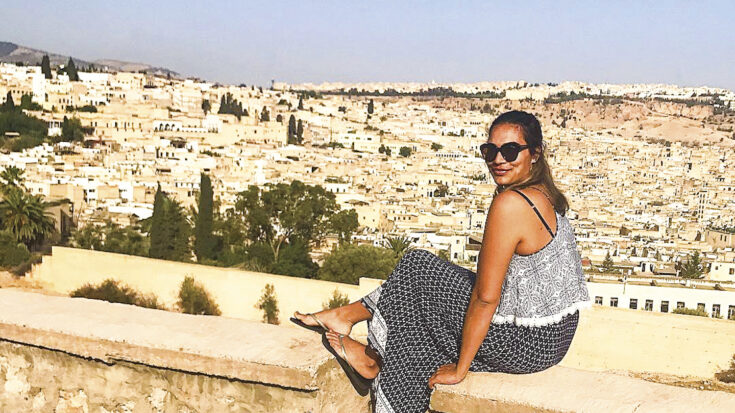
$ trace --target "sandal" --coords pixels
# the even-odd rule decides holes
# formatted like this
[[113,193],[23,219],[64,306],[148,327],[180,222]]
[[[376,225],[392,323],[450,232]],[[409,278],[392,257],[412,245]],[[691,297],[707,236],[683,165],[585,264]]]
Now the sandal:
[[343,341],[343,339],[346,335],[338,333],[340,345],[341,354],[338,354],[331,346],[325,334],[322,337],[322,343],[330,353],[334,355],[340,365],[346,374],[353,387],[360,396],[364,396],[368,394],[371,388],[371,385],[373,380],[367,379],[360,375],[351,365],[348,360]]
[[290,321],[302,327],[316,332],[320,334],[323,334],[329,330],[314,313],[309,313],[305,316],[310,316],[313,320],[317,322],[318,325],[316,326],[307,325],[297,318],[293,317],[290,318]]

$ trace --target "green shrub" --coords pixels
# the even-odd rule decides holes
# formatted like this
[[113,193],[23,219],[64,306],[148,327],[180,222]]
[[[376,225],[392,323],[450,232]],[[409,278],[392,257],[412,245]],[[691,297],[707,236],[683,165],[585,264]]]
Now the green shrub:
[[340,293],[338,289],[335,289],[331,298],[326,302],[322,304],[323,309],[332,309],[340,307],[346,305],[350,303],[350,301],[346,294]]
[[272,324],[279,324],[278,316],[279,312],[276,296],[274,292],[274,286],[271,284],[266,284],[263,291],[263,294],[256,305],[257,308],[263,311],[263,321]]
[[106,279],[100,285],[95,285],[88,283],[72,292],[70,297],[80,297],[101,300],[113,303],[118,303],[134,305],[154,309],[166,309],[163,305],[159,304],[157,297],[153,294],[145,295],[126,285],[112,279]]
[[111,279],[107,279],[99,285],[93,285],[89,283],[75,290],[71,294],[72,297],[82,297],[92,299],[102,300],[113,303],[135,304],[138,295],[135,290],[125,285],[120,285],[118,281]]
[[179,301],[176,303],[183,313],[201,315],[221,315],[218,305],[204,288],[190,276],[186,276],[180,287],[179,296]]
[[17,266],[30,259],[30,253],[26,246],[22,243],[19,243],[12,234],[6,231],[0,231],[0,267],[12,267]]
[[715,378],[720,381],[728,383],[735,383],[735,355],[733,355],[733,359],[731,360],[730,367],[727,369],[717,373],[715,373]]
[[700,309],[682,308],[677,308],[672,311],[672,313],[676,314],[680,314],[697,316],[708,317],[708,315],[706,311]]
[[34,264],[39,264],[42,260],[42,254],[38,253],[32,253],[29,258],[11,269],[12,273],[17,276],[23,276],[31,269]]

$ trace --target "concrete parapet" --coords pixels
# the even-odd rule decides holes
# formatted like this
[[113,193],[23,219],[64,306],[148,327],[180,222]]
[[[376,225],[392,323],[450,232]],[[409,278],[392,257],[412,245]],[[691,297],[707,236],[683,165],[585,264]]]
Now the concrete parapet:
[[[57,412],[227,412],[231,411],[328,412],[367,412],[369,399],[357,396],[331,354],[323,349],[319,336],[313,332],[224,317],[196,316],[86,299],[51,296],[0,288],[0,411]],[[556,366],[535,374],[471,373],[460,385],[438,386],[432,398],[431,409],[437,412],[606,412],[735,411],[735,394],[675,387],[604,372]]]
[[662,412],[735,412],[735,394],[717,391],[703,391],[655,383],[609,373],[588,371],[559,366],[554,366],[541,372],[530,374],[472,373],[460,384],[452,386],[439,385],[432,398],[431,409],[442,413],[509,412],[519,413],[536,412],[614,412],[627,413]]

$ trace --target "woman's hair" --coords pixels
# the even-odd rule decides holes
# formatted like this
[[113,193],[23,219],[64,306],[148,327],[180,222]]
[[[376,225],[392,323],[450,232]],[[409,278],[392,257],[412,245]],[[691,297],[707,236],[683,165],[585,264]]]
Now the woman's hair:
[[529,153],[539,152],[539,157],[537,161],[531,165],[530,178],[522,182],[506,186],[498,185],[494,195],[496,195],[509,189],[520,189],[534,185],[540,184],[547,190],[553,203],[554,209],[561,215],[565,215],[569,206],[566,198],[560,190],[558,189],[553,180],[551,170],[545,158],[545,144],[542,140],[542,134],[540,122],[533,114],[521,111],[509,111],[498,116],[491,125],[488,131],[488,140],[491,135],[493,129],[500,125],[514,125],[519,127],[527,144],[529,145]]

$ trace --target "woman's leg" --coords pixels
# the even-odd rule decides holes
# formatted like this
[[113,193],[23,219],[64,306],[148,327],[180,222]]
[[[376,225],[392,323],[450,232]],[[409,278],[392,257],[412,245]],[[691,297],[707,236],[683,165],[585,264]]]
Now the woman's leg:
[[415,250],[405,254],[385,283],[363,299],[374,316],[368,321],[369,327],[368,342],[382,357],[381,369],[373,384],[376,412],[425,412],[428,407],[431,394],[427,380],[440,365],[455,362],[458,354],[462,325],[475,277],[474,273],[444,260],[425,250]]
[[[362,299],[347,305],[314,313],[325,326],[329,329],[342,334],[349,335],[353,325],[361,321],[367,320],[371,318],[371,314],[362,303]],[[293,316],[305,324],[315,326],[319,324],[313,318],[296,311]]]

